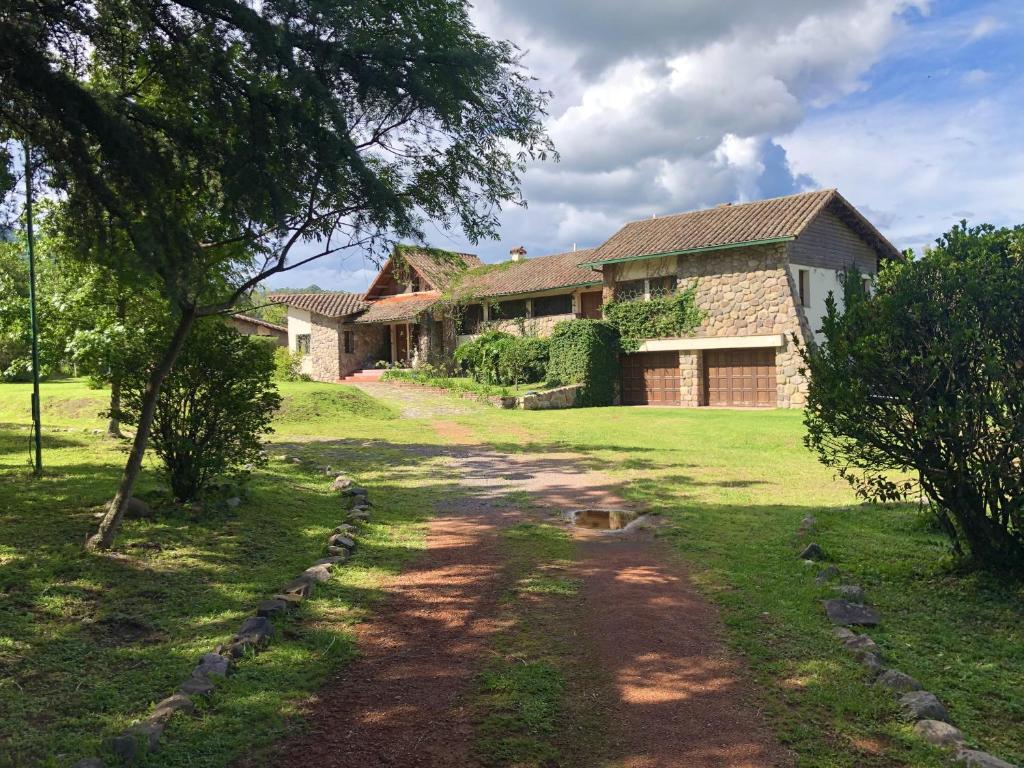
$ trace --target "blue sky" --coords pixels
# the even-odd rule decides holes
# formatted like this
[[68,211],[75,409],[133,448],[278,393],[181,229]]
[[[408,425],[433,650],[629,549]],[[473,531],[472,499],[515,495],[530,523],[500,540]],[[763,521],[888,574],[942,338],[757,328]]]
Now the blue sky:
[[[1024,148],[1021,125],[1024,108],[1024,4],[1018,0],[765,0],[754,5],[743,0],[559,0],[479,0],[472,13],[483,32],[513,40],[527,51],[525,62],[544,88],[555,92],[548,126],[563,160],[530,168],[523,181],[529,209],[505,211],[499,240],[472,245],[455,234],[427,226],[430,245],[473,251],[488,261],[503,260],[512,247],[523,244],[532,256],[599,244],[627,220],[821,187],[837,187],[899,246],[919,249],[961,218],[1003,224],[1024,223]],[[317,262],[276,279],[272,287],[317,285],[338,290],[364,290],[377,266],[357,254]]]

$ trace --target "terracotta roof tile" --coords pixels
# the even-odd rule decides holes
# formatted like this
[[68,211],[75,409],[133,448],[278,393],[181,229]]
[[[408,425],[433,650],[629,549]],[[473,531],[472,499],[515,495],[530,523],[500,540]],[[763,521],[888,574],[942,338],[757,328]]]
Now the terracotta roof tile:
[[366,312],[354,321],[358,323],[376,323],[391,322],[414,319],[423,312],[431,308],[440,298],[441,294],[437,292],[420,292],[413,294],[403,294],[381,298],[372,302]]
[[428,281],[435,290],[445,290],[457,276],[472,268],[480,266],[484,263],[476,255],[465,253],[451,252],[444,255],[436,255],[425,249],[418,249],[410,247],[403,247],[400,251],[402,257]]
[[481,298],[543,291],[589,284],[600,284],[602,280],[601,274],[589,268],[578,266],[592,258],[594,248],[530,258],[518,262],[510,261],[495,265],[490,265],[467,272],[455,286],[454,293],[460,296]]
[[270,301],[305,310],[332,318],[343,317],[359,313],[369,306],[363,299],[362,295],[346,292],[327,292],[308,294],[271,294],[267,297]]
[[247,322],[274,330],[285,332],[287,331],[287,327],[269,322],[259,318],[240,313],[232,314],[232,317],[243,322]]
[[879,251],[890,257],[899,258],[899,252],[858,212],[834,188],[735,205],[723,205],[708,209],[630,222],[595,250],[590,260],[593,264],[659,254],[719,247],[768,240],[797,237],[818,213],[830,205]]

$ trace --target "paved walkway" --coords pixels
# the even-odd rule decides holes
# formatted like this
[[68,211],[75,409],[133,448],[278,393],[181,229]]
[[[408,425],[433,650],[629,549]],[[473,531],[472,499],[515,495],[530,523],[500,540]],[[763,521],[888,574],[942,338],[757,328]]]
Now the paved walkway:
[[[550,513],[591,506],[627,508],[610,477],[585,469],[579,457],[569,453],[508,454],[465,443],[445,451],[457,472],[463,489],[429,525],[427,553],[388,586],[389,598],[371,620],[357,628],[362,655],[311,702],[308,733],[282,745],[276,764],[286,766],[336,766],[345,768],[475,766],[472,751],[473,726],[460,703],[487,650],[488,639],[502,630],[497,603],[505,589],[498,535],[501,528],[520,520],[520,512],[503,501],[511,492]],[[610,749],[595,765],[622,768],[762,768],[792,765],[791,758],[770,736],[760,718],[742,668],[721,643],[722,627],[715,608],[697,593],[684,568],[643,528],[617,535],[580,532],[582,558],[574,565],[584,599],[581,631],[592,639],[593,662],[608,671],[612,689],[603,697]],[[446,414],[446,396],[403,388],[379,393],[389,400],[406,398],[403,410],[430,418]],[[477,407],[454,399],[451,407]]]

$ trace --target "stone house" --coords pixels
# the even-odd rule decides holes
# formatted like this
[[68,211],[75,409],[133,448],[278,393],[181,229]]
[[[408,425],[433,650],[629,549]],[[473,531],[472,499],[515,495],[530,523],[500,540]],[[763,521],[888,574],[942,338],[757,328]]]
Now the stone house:
[[752,407],[791,407],[804,405],[808,386],[800,370],[799,345],[817,339],[828,293],[842,301],[841,279],[852,266],[871,282],[883,259],[901,259],[901,253],[836,190],[825,190],[631,222],[593,251],[585,265],[603,272],[605,298],[645,297],[697,283],[696,301],[707,317],[691,338],[648,339],[637,353],[622,356],[622,404]]
[[289,306],[289,347],[305,352],[303,369],[316,379],[334,382],[381,360],[402,365],[449,362],[454,348],[486,328],[546,336],[558,321],[575,317],[601,318],[603,302],[613,299],[646,300],[696,283],[696,301],[705,314],[704,323],[688,338],[648,339],[635,354],[622,355],[621,403],[626,404],[749,407],[800,407],[806,400],[806,382],[800,372],[798,345],[816,340],[829,292],[841,302],[841,279],[854,266],[870,282],[884,259],[901,259],[899,251],[834,189],[629,222],[597,248],[529,258],[523,249],[514,249],[510,261],[485,266],[475,256],[404,247],[397,249],[364,295],[342,293],[271,296]]

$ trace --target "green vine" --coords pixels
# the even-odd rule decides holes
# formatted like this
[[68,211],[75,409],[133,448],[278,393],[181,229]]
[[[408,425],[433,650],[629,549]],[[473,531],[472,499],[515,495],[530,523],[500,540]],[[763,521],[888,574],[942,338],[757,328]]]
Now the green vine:
[[621,347],[624,352],[636,352],[647,339],[682,337],[691,333],[704,321],[706,314],[696,306],[697,282],[687,288],[666,296],[647,299],[612,301],[603,305],[605,319],[619,331]]
[[604,406],[613,405],[619,377],[619,339],[617,330],[608,322],[586,319],[577,319],[559,322],[554,328],[549,341],[550,357],[548,376],[550,384],[583,384],[584,388],[578,395],[577,406]]

